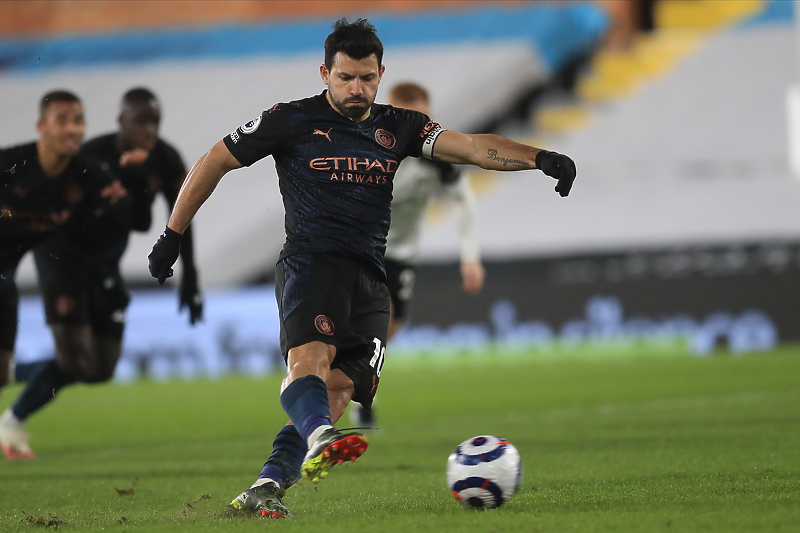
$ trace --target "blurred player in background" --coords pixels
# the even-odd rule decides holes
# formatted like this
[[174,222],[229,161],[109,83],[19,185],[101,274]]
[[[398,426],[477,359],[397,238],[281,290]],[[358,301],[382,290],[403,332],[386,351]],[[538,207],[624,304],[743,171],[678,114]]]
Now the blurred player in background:
[[[11,412],[22,422],[54,398],[58,390],[74,382],[101,383],[111,379],[121,353],[126,309],[131,298],[120,274],[119,263],[126,248],[131,230],[146,231],[151,227],[151,208],[156,194],[161,192],[172,207],[186,175],[185,167],[177,151],[159,137],[160,107],[153,93],[143,88],[134,88],[123,96],[118,131],[88,140],[79,153],[121,181],[128,193],[127,212],[124,218],[90,216],[79,224],[68,225],[35,250],[35,259],[44,300],[47,320],[55,341],[57,357],[53,362],[28,364],[36,367]],[[183,262],[183,277],[179,293],[179,309],[189,308],[189,323],[193,324],[202,317],[202,303],[193,256],[191,228],[187,228],[187,237],[181,251]],[[19,365],[17,376],[25,370]]]
[[[415,264],[419,250],[419,243],[426,210],[431,199],[439,197],[447,201],[457,212],[460,241],[462,289],[470,294],[477,294],[483,286],[485,272],[480,260],[477,204],[467,177],[454,165],[422,158],[407,158],[400,165],[393,179],[393,198],[391,208],[391,226],[386,240],[385,263],[387,282],[391,300],[391,315],[388,332],[389,342],[406,321],[408,304],[413,295],[415,276]],[[396,107],[417,111],[430,116],[430,101],[428,92],[416,83],[402,83],[393,87],[389,94],[389,104]],[[374,408],[369,413],[358,404],[354,404],[351,408],[354,423],[360,426],[375,426]]]
[[[161,107],[155,95],[148,89],[140,87],[127,91],[122,98],[120,114],[118,118],[119,130],[88,140],[80,152],[90,159],[98,162],[122,182],[132,199],[130,224],[126,226],[96,226],[90,240],[87,234],[75,235],[74,240],[80,239],[88,253],[96,252],[106,272],[119,279],[119,262],[127,246],[130,231],[147,232],[152,225],[152,205],[157,194],[162,194],[171,211],[187,173],[182,158],[174,147],[159,137]],[[192,228],[188,226],[181,248],[182,275],[178,296],[178,311],[187,309],[189,322],[193,325],[202,319],[203,304],[198,275],[194,260]],[[37,254],[37,265],[46,266],[46,253]],[[103,241],[101,246],[89,241]],[[106,278],[103,283],[111,283]]]
[[[462,289],[471,294],[477,294],[483,286],[485,272],[480,260],[477,209],[475,198],[468,179],[456,165],[422,158],[408,158],[401,163],[393,179],[393,198],[391,206],[391,225],[386,241],[385,262],[388,286],[392,304],[392,312],[387,338],[392,338],[405,322],[408,302],[412,298],[415,274],[414,266],[419,250],[419,243],[425,212],[429,202],[433,197],[440,196],[447,200],[457,212],[461,249],[461,263]],[[412,83],[404,83],[393,87],[388,98],[391,106],[417,111],[430,116],[430,105],[428,93],[423,87]]]
[[181,246],[182,234],[195,214],[226,173],[273,155],[285,206],[286,241],[276,268],[276,296],[281,322],[281,346],[287,365],[279,402],[292,421],[281,429],[274,441],[272,453],[253,486],[235,498],[229,507],[271,518],[292,516],[281,500],[286,489],[303,477],[315,481],[325,477],[334,465],[358,459],[369,443],[361,432],[343,432],[333,427],[353,399],[369,410],[380,380],[389,325],[389,295],[385,284],[384,251],[389,225],[393,178],[399,163],[409,155],[458,164],[474,164],[490,170],[539,169],[558,180],[556,191],[566,197],[575,177],[575,164],[566,156],[530,147],[493,135],[468,135],[445,130],[422,113],[374,103],[383,71],[383,46],[371,24],[363,18],[353,23],[341,18],[325,41],[325,60],[319,71],[327,90],[314,97],[274,105],[218,142],[193,166],[166,227],[149,255],[150,272],[162,284],[171,274]]
[[[66,91],[52,91],[41,98],[37,126],[39,140],[0,151],[0,170],[2,174],[0,192],[0,233],[3,237],[0,241],[0,387],[9,381],[8,369],[13,353],[17,324],[18,293],[14,279],[17,267],[24,253],[48,239],[67,231],[79,231],[95,219],[121,221],[127,216],[126,190],[98,166],[77,155],[85,132],[83,105],[75,95]],[[0,415],[0,446],[9,459],[33,459],[24,425],[28,407],[18,403]],[[56,349],[56,359],[47,366],[61,368],[68,365],[67,352]],[[49,382],[42,392],[52,396]],[[71,375],[63,379],[75,379]]]

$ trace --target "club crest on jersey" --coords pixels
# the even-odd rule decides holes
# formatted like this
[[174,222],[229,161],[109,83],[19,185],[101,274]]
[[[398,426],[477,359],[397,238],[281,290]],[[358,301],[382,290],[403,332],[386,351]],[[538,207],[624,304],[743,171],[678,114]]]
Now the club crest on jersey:
[[333,335],[335,330],[333,322],[330,318],[324,315],[318,315],[315,319],[315,325],[319,332],[325,335]]
[[388,149],[391,149],[395,146],[396,142],[395,136],[390,132],[383,129],[377,129],[375,133],[375,138],[377,142]]
[[256,131],[260,124],[261,120],[261,115],[253,120],[248,122],[241,126],[241,130],[243,134],[251,134]]

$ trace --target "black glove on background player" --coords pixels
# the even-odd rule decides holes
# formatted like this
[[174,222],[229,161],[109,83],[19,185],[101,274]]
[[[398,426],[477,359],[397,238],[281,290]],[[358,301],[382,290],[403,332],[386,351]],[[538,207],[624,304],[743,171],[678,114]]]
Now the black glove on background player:
[[163,285],[166,279],[173,276],[174,272],[172,266],[177,261],[179,254],[182,235],[174,231],[167,227],[162,233],[152,249],[148,257],[149,265],[149,270],[152,276],[158,279],[158,283]]
[[544,173],[558,181],[555,190],[562,197],[568,196],[576,176],[576,167],[572,159],[565,155],[545,150],[541,150],[536,156],[535,161],[536,167]]
[[189,322],[193,325],[198,321],[202,319],[203,305],[203,300],[199,288],[197,270],[192,266],[186,266],[184,260],[184,268],[181,282],[179,310],[182,310],[187,307],[189,311]]

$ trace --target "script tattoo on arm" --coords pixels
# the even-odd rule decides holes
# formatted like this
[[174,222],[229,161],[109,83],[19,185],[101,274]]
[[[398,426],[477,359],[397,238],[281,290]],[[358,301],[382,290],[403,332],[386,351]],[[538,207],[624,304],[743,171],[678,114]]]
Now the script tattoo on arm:
[[487,159],[496,161],[501,162],[504,167],[510,164],[517,167],[524,168],[531,168],[531,165],[526,162],[522,160],[499,157],[497,149],[489,148],[487,151]]

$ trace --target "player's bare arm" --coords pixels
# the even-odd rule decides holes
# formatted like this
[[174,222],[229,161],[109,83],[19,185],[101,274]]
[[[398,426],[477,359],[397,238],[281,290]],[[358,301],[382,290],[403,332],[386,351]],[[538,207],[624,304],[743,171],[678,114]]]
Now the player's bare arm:
[[185,179],[177,198],[167,226],[174,231],[182,234],[186,229],[199,208],[211,194],[221,179],[227,172],[237,169],[242,166],[233,156],[223,142],[219,141],[204,155],[196,162]]
[[139,148],[136,148],[122,153],[119,161],[120,167],[136,166],[141,165],[146,161],[149,155],[149,151]]
[[575,163],[565,155],[522,144],[500,136],[491,134],[465,134],[450,130],[444,130],[436,139],[433,151],[433,159],[455,164],[471,164],[487,170],[507,171],[539,169],[559,182],[555,189],[562,197],[568,195],[576,174]]
[[532,169],[536,168],[535,159],[540,149],[529,146],[492,134],[478,134],[470,135],[450,130],[445,130],[438,136],[434,150],[434,159],[455,164],[471,164],[489,170],[498,170],[503,171]]
[[200,207],[211,194],[223,176],[228,172],[242,166],[221,140],[195,163],[184,182],[179,193],[166,228],[154,246],[148,258],[150,273],[162,284],[173,275],[172,266],[179,257],[181,239],[189,224]]

